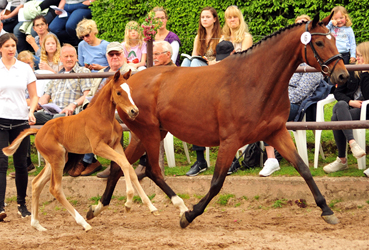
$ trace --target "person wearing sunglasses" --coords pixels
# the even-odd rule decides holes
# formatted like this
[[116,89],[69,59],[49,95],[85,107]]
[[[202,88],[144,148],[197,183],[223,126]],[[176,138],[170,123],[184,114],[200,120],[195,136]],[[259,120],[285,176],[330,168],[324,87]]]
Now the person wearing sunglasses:
[[107,49],[109,42],[98,38],[95,36],[99,33],[95,21],[88,19],[84,19],[78,23],[76,30],[77,35],[82,41],[78,45],[78,60],[80,65],[85,67],[89,69],[93,72],[96,72],[108,66],[108,62],[107,57],[105,53]]

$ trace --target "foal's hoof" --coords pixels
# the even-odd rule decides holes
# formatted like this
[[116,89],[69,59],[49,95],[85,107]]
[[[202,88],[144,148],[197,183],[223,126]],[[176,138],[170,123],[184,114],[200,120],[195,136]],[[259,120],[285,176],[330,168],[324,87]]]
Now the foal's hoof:
[[328,215],[324,216],[322,214],[322,218],[325,219],[323,220],[329,224],[334,225],[338,224],[340,222],[338,218],[333,214],[332,215]]
[[129,207],[125,206],[125,209],[128,214],[131,210],[131,207]]
[[152,214],[156,216],[160,215],[158,210],[155,210],[151,212]]
[[91,206],[86,216],[86,219],[89,220],[93,219],[95,216],[94,217],[94,212],[93,211]]
[[181,228],[186,228],[190,223],[190,221],[189,223],[186,217],[184,212],[180,220],[180,224]]

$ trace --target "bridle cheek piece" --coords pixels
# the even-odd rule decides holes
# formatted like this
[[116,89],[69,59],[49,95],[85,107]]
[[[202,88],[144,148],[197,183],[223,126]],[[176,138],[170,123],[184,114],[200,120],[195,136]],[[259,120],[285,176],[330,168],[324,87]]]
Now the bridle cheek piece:
[[[324,62],[323,61],[317,52],[311,40],[309,43],[314,55],[321,68],[321,72],[325,75],[329,75],[332,74],[339,60],[343,60],[343,58],[341,54],[338,54],[333,56]],[[311,33],[311,37],[314,35],[320,35],[325,36],[330,35],[329,31],[328,33]],[[333,60],[337,60],[336,61],[331,71],[327,65],[330,64]],[[305,44],[305,55],[306,63],[310,65],[308,62],[307,55],[307,44]],[[308,21],[310,22],[306,23],[306,27],[305,28],[306,32],[310,32],[308,30],[308,24],[312,21]]]

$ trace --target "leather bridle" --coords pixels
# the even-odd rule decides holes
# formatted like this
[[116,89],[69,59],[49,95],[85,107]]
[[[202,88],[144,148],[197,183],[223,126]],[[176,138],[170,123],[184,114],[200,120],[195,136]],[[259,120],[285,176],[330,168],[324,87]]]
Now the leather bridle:
[[[312,42],[312,39],[311,39],[308,44],[310,44],[310,46],[313,52],[314,56],[319,64],[321,68],[321,72],[325,75],[327,75],[332,74],[339,60],[343,60],[343,58],[341,54],[338,54],[333,56],[324,62],[323,61],[317,52]],[[306,23],[306,29],[305,27],[306,32],[310,33],[311,34],[311,38],[314,35],[319,35],[326,36],[331,35],[330,32],[326,33],[311,33],[308,30],[308,24],[312,21],[308,21],[310,22]],[[333,60],[337,60],[336,61],[331,71],[327,65],[330,64]],[[308,62],[307,55],[307,44],[305,44],[305,55],[306,63],[310,65]]]

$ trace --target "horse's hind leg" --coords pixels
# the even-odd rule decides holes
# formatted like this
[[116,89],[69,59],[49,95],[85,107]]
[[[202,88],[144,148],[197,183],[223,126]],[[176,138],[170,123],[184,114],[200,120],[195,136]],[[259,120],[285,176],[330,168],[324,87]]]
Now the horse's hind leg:
[[203,213],[206,207],[213,197],[217,195],[220,191],[222,187],[228,171],[229,167],[230,166],[238,148],[233,148],[236,143],[228,141],[227,143],[221,143],[219,147],[218,155],[212,180],[210,189],[206,196],[201,199],[199,203],[193,206],[193,210],[185,212],[182,216],[180,222],[180,226],[183,228],[187,227],[195,218]]
[[271,138],[267,141],[270,145],[274,146],[279,153],[287,160],[291,163],[304,179],[309,187],[314,197],[316,203],[322,210],[322,217],[327,223],[332,224],[336,224],[340,222],[333,212],[326,203],[326,201],[324,197],[321,193],[315,182],[307,165],[306,165],[298,154],[292,140],[290,135],[286,129],[281,130]]
[[51,172],[51,168],[50,164],[46,161],[45,167],[43,169],[33,180],[32,183],[32,196],[31,217],[31,226],[38,230],[39,231],[46,231],[46,229],[40,225],[39,220],[39,216],[38,212],[39,202],[40,193],[41,193],[46,183],[50,180]]
[[64,158],[60,159],[62,157],[59,157],[55,156],[53,161],[50,163],[52,168],[51,178],[50,185],[50,192],[67,210],[73,217],[79,225],[83,226],[86,232],[92,228],[85,220],[74,208],[66,198],[62,189],[62,183],[63,169],[65,165],[65,160]]

